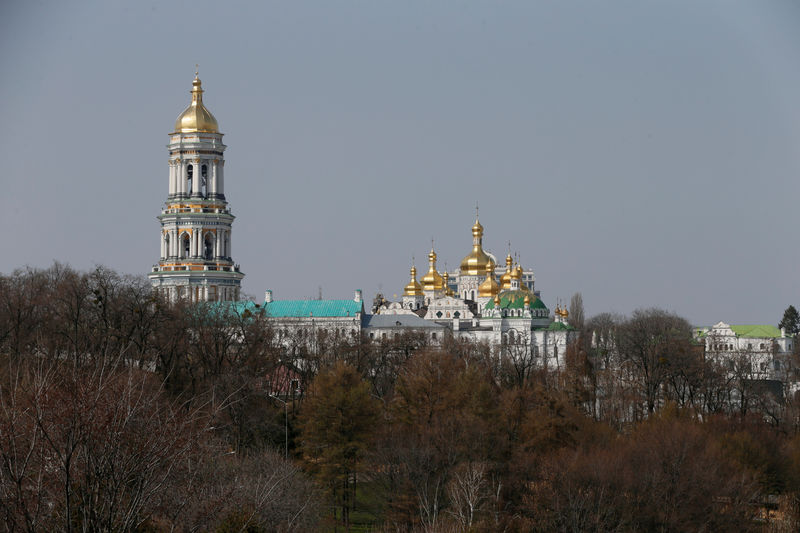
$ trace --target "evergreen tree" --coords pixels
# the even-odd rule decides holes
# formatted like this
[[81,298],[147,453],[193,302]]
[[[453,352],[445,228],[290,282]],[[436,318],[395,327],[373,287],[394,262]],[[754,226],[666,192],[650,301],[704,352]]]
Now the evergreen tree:
[[777,327],[785,329],[786,335],[796,335],[800,330],[800,314],[794,306],[790,305],[785,311],[782,319]]

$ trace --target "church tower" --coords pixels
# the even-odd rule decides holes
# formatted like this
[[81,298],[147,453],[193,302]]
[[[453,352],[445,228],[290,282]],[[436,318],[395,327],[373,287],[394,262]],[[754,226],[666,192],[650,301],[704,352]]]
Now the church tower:
[[168,197],[159,219],[161,226],[161,247],[160,260],[148,275],[155,290],[172,301],[183,299],[193,302],[208,301],[230,301],[239,299],[241,281],[244,276],[232,259],[231,244],[231,230],[234,217],[229,210],[224,193],[224,145],[217,121],[203,103],[201,82],[196,73],[192,84],[191,103],[178,117],[168,145],[169,155],[169,178]]

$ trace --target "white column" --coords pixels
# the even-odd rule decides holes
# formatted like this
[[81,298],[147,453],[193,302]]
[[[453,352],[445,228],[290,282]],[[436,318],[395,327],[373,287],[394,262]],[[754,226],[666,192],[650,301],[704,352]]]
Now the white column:
[[201,175],[201,166],[199,160],[193,160],[193,170],[192,189],[191,193],[193,196],[198,195],[200,191]]
[[176,187],[177,181],[176,177],[177,173],[177,166],[174,161],[170,161],[169,168],[169,195],[172,196],[176,193]]
[[160,249],[160,257],[163,261],[166,255],[166,241],[165,234],[162,230],[161,236]]
[[224,160],[221,158],[217,164],[217,194],[224,194]]
[[214,159],[209,162],[209,186],[208,188],[209,196],[215,196],[217,192],[217,163]]
[[175,194],[182,194],[183,190],[183,182],[185,178],[185,161],[180,160],[175,169]]

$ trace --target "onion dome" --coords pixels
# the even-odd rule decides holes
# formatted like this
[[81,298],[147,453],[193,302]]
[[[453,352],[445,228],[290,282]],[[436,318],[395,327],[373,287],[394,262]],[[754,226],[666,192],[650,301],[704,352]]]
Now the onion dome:
[[404,292],[404,296],[418,296],[423,295],[423,289],[422,285],[418,282],[416,278],[417,272],[415,266],[412,266],[410,271],[411,275],[411,280],[405,287]]
[[510,289],[511,285],[511,275],[512,271],[513,259],[510,253],[506,258],[506,271],[501,277],[500,281],[501,289]]
[[494,305],[499,307],[501,303],[501,301],[499,295],[495,295],[493,301]]
[[472,228],[473,240],[473,250],[461,261],[460,268],[460,275],[480,276],[485,273],[486,265],[492,261],[491,257],[483,250],[482,245],[483,227],[476,218],[475,223]]
[[495,266],[493,262],[491,262],[486,265],[486,280],[480,284],[478,289],[479,297],[492,297],[498,294],[500,290],[500,286],[495,279]]
[[525,307],[529,307],[531,302],[530,295],[531,294],[526,294],[523,301]]
[[517,279],[519,279],[519,283],[520,289],[526,292],[529,292],[529,289],[526,284],[522,281],[523,275],[523,271],[522,266],[518,264],[515,269],[516,280]]
[[449,285],[449,273],[445,270],[446,271],[442,274],[445,292],[446,297],[447,296],[452,296],[455,294],[454,293],[452,289]]
[[190,104],[178,117],[175,124],[175,133],[209,132],[218,133],[219,130],[217,121],[211,113],[204,105],[202,99],[203,90],[201,86],[201,81],[196,74],[192,84],[192,100]]
[[428,256],[429,258],[429,271],[421,280],[424,291],[441,291],[444,287],[444,281],[442,277],[436,269],[436,263],[437,255],[432,248]]

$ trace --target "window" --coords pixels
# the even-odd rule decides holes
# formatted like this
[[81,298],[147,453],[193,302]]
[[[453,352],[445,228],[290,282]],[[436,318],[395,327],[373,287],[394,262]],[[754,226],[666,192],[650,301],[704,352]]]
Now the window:
[[434,331],[434,333],[432,333],[432,340],[437,340],[437,335]]
[[761,350],[765,349],[765,344],[763,343],[760,344],[760,348]]
[[189,164],[187,168],[187,192],[191,195],[192,191],[193,173],[193,165]]
[[760,363],[760,371],[765,373],[767,364],[765,362],[761,362],[763,363]]
[[747,346],[747,347],[749,350],[752,349],[752,343],[748,343]]
[[203,164],[201,167],[201,182],[200,180],[201,188],[201,195],[206,198],[207,192],[207,165]]

